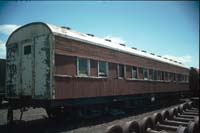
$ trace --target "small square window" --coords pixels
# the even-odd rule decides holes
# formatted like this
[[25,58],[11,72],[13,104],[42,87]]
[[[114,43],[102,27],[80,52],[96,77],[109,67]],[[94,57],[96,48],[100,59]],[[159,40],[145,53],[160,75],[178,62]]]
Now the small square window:
[[27,55],[31,53],[31,45],[26,45],[28,46],[24,46],[24,55]]

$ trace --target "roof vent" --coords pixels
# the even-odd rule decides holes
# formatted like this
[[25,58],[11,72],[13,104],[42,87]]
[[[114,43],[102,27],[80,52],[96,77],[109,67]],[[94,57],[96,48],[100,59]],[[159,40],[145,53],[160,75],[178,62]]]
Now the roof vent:
[[61,27],[61,28],[69,30],[71,30],[71,28],[70,27],[62,26]]
[[92,34],[86,34],[89,36],[94,37],[94,35]]
[[148,51],[142,50],[141,51],[145,53]]
[[169,59],[165,57],[164,57],[164,59]]
[[150,53],[152,55],[156,55],[154,53]]
[[170,59],[168,60],[172,61],[174,60]]
[[133,47],[130,48],[137,50],[137,48]]
[[162,56],[158,55],[156,56],[160,57]]
[[176,62],[177,64],[177,61],[173,61]]
[[109,39],[105,39],[105,41],[111,42],[111,40]]
[[127,46],[125,44],[119,43],[121,46]]

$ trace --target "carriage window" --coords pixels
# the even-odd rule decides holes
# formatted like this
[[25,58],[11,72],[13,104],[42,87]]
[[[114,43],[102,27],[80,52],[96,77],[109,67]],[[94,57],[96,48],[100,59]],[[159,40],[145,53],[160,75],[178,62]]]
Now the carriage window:
[[144,80],[147,80],[148,78],[148,69],[143,68],[145,69],[143,69]]
[[153,69],[149,69],[149,79],[153,80]]
[[189,77],[190,76],[186,75],[186,80],[187,84],[189,81]]
[[157,80],[157,71],[155,69],[153,75],[153,80]]
[[157,71],[157,80],[161,80],[162,74],[161,76],[161,71]]
[[174,76],[173,73],[169,73],[169,77],[170,81],[173,81],[174,80]]
[[98,76],[103,77],[107,77],[108,75],[108,63],[104,61],[99,61],[98,64]]
[[173,73],[173,81],[176,81],[176,75],[177,74]]
[[162,70],[161,75],[161,80],[164,80],[164,72]]
[[133,79],[137,79],[137,67],[133,67],[132,70],[132,77]]
[[125,66],[121,64],[118,64],[118,77],[122,77],[120,78],[125,77]]
[[24,55],[27,55],[31,53],[31,45],[26,45],[28,46],[24,46]]
[[166,72],[164,73],[165,77],[165,81],[168,81],[169,79],[168,72]]
[[78,58],[77,61],[77,67],[78,75],[83,76],[88,76],[90,71],[90,60],[88,59],[82,58]]

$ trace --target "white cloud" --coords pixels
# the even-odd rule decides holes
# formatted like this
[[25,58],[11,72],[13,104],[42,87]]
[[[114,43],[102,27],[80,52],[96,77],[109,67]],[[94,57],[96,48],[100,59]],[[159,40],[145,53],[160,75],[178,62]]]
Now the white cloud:
[[6,49],[5,44],[1,39],[0,42],[0,58],[5,58],[6,56]]
[[1,39],[0,42],[0,50],[5,50],[5,44]]
[[164,57],[175,60],[176,61],[181,62],[186,65],[192,63],[192,56],[188,55],[183,56],[179,56],[167,55],[162,56]]
[[2,33],[6,35],[10,35],[13,31],[19,27],[21,27],[19,25],[5,24],[1,25],[0,26],[0,33]]
[[106,39],[110,39],[112,42],[125,44],[126,42],[126,41],[119,37],[106,36],[106,37],[103,38]]

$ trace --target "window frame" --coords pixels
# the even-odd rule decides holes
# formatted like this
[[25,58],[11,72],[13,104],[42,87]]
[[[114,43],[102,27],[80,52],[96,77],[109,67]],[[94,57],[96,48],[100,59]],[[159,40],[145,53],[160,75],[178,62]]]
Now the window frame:
[[30,55],[32,52],[32,45],[28,44],[26,45],[24,45],[23,48],[23,55]]
[[[158,70],[153,70],[153,79],[154,81],[158,81]],[[156,73],[156,79],[155,76],[155,71]]]
[[[77,57],[77,63],[76,61],[77,67],[77,75],[81,77],[86,77],[90,76],[90,59],[82,57]],[[80,74],[79,69],[79,59],[86,59],[87,61],[87,74]]]
[[[145,68],[143,68],[143,80],[148,80],[149,78],[149,69]],[[146,70],[147,74],[147,77],[145,79],[145,74],[144,74]]]
[[[131,73],[131,77],[132,79],[138,79],[138,67],[134,66],[132,66]],[[137,71],[136,72],[136,77],[134,78],[133,75],[133,70]],[[137,69],[134,69],[135,68]]]
[[[97,69],[97,73],[98,77],[108,77],[109,75],[109,71],[108,67],[109,69],[108,62],[106,61],[98,61]],[[98,75],[100,74],[99,69],[100,71],[99,67],[100,69],[99,64],[101,62],[105,62],[106,64],[106,76],[102,76]]]
[[[126,78],[126,65],[122,64],[117,64],[117,75],[118,79]],[[125,77],[120,77],[119,70],[119,65],[122,65],[124,69],[123,76]]]

